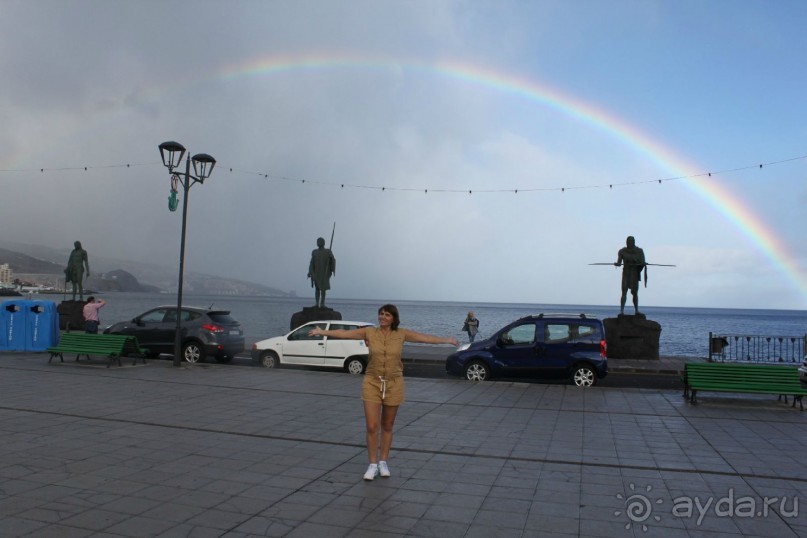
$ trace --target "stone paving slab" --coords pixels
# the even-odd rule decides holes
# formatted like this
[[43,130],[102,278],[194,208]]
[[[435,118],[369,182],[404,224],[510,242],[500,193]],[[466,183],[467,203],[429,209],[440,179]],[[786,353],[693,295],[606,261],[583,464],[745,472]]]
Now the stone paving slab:
[[406,401],[399,411],[390,463],[392,478],[361,481],[366,464],[363,417],[359,394],[361,379],[344,373],[206,365],[173,368],[168,360],[133,367],[93,368],[70,362],[47,364],[47,354],[2,353],[0,362],[0,536],[201,536],[441,536],[807,536],[807,504],[806,414],[769,396],[702,394],[696,407],[686,402],[679,392],[506,382],[471,383],[460,379],[407,379]]

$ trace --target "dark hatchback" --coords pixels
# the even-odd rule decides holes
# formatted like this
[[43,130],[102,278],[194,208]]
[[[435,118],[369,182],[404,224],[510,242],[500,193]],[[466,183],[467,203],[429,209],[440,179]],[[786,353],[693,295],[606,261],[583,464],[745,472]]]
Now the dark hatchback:
[[[183,360],[190,363],[202,362],[208,357],[213,357],[217,362],[224,363],[230,362],[233,357],[244,350],[245,339],[239,322],[232,318],[229,311],[183,306],[181,318],[182,339],[181,344],[181,355]],[[160,306],[135,317],[130,321],[117,323],[105,329],[103,333],[129,335],[137,337],[140,346],[149,349],[150,356],[156,356],[161,353],[174,354],[175,346],[176,316],[177,306]]]
[[447,373],[462,376],[473,381],[481,381],[496,377],[529,377],[545,379],[567,379],[578,386],[591,386],[608,374],[604,326],[600,320],[585,315],[539,314],[524,317],[495,332],[490,338],[462,346],[445,360]]

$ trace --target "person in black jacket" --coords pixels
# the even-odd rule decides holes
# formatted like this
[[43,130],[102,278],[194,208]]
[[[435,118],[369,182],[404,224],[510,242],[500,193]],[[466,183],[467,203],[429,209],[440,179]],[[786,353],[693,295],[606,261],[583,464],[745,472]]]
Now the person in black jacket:
[[475,316],[473,311],[469,311],[465,320],[462,330],[468,333],[469,339],[472,344],[478,331],[479,324],[479,320]]

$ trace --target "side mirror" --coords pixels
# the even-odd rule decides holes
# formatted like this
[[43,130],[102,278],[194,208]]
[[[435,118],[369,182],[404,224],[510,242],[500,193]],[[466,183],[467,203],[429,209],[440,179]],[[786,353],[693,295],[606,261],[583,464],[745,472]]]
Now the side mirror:
[[144,326],[144,322],[138,317],[132,319],[132,322],[138,326]]
[[499,335],[496,340],[496,343],[498,347],[505,347],[506,343],[506,342],[502,335]]

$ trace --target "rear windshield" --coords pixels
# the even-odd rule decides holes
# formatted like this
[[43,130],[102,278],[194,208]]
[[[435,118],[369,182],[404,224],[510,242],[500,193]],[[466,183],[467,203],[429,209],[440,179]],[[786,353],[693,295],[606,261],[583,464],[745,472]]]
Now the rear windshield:
[[238,323],[234,318],[230,316],[230,312],[222,311],[220,312],[209,312],[208,315],[212,321],[223,325],[238,324]]

